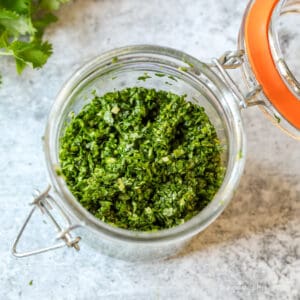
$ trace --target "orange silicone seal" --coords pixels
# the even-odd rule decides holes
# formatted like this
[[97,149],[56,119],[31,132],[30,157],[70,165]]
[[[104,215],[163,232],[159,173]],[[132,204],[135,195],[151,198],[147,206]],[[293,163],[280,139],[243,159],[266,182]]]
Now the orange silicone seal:
[[273,59],[269,43],[268,35],[269,25],[273,11],[280,0],[256,0],[252,5],[246,17],[245,28],[245,45],[248,58],[256,78],[262,87],[264,93],[272,104],[287,121],[298,129],[300,129],[300,102],[296,97],[289,89],[286,85],[277,69]]

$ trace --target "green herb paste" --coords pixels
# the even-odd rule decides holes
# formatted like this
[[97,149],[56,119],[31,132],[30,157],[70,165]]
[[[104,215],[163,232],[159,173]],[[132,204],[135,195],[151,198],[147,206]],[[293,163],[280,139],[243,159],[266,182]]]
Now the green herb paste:
[[186,101],[186,96],[179,96],[169,92],[137,87],[133,87],[99,96],[94,93],[92,101],[83,108],[77,116],[73,116],[60,141],[60,158],[61,170],[69,188],[80,203],[97,218],[112,225],[131,230],[150,231],[168,228],[181,224],[193,217],[210,202],[221,184],[224,171],[221,165],[221,147],[215,130],[203,108]]

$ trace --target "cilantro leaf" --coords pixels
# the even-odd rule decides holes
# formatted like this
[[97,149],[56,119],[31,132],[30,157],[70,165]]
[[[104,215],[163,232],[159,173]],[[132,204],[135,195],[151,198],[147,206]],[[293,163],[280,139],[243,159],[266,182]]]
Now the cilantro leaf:
[[26,66],[30,66],[33,68],[40,68],[45,64],[52,53],[52,46],[47,41],[43,42],[43,35],[46,28],[52,23],[57,21],[57,17],[52,12],[52,11],[59,9],[61,5],[68,2],[70,0],[0,0],[0,56],[13,56],[16,62],[17,71],[20,75]]
[[16,60],[17,68],[18,73],[21,73],[26,66],[29,65],[33,68],[38,68],[43,66],[46,62],[49,57],[52,53],[52,46],[47,42],[43,42],[36,40],[31,42],[15,41],[9,45],[9,49],[13,54]]
[[10,10],[20,13],[27,13],[29,10],[31,5],[31,1],[29,0],[1,0],[0,7],[3,7]]
[[41,3],[41,7],[45,9],[50,11],[57,10],[59,9],[61,4],[64,4],[68,2],[70,0],[42,0]]
[[8,39],[8,35],[6,31],[4,31],[0,36],[0,49],[3,48],[7,48],[9,44]]
[[3,8],[1,9],[0,10],[0,23],[5,29],[8,33],[14,36],[24,35],[25,33],[34,34],[35,29],[33,27],[30,19],[23,15],[19,15],[17,12],[8,10],[4,8]]
[[33,21],[33,24],[37,31],[36,32],[36,36],[40,38],[41,38],[43,34],[45,29],[52,23],[56,22],[58,19],[55,15],[51,13],[48,13],[44,15],[44,16]]

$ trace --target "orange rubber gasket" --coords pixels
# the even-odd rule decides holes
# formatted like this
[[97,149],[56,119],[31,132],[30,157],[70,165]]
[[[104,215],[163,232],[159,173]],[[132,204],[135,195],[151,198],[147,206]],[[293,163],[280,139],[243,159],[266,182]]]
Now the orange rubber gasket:
[[277,69],[273,59],[269,43],[268,33],[271,17],[274,9],[279,0],[255,0],[247,15],[245,25],[245,45],[248,58],[256,78],[262,87],[265,95],[282,116],[290,123],[298,129],[300,129],[300,102],[293,94],[286,85]]

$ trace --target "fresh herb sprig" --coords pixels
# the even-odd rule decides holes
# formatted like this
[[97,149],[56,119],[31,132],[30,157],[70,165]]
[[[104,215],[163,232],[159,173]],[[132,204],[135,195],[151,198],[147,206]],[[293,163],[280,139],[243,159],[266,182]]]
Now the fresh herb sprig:
[[61,4],[68,2],[70,0],[0,0],[0,56],[10,56],[14,58],[16,63],[17,72],[21,74],[25,67],[29,66],[33,68],[40,68],[45,64],[52,53],[52,45],[47,41],[43,41],[43,34],[48,25],[58,20],[57,17],[52,12],[59,9]]

